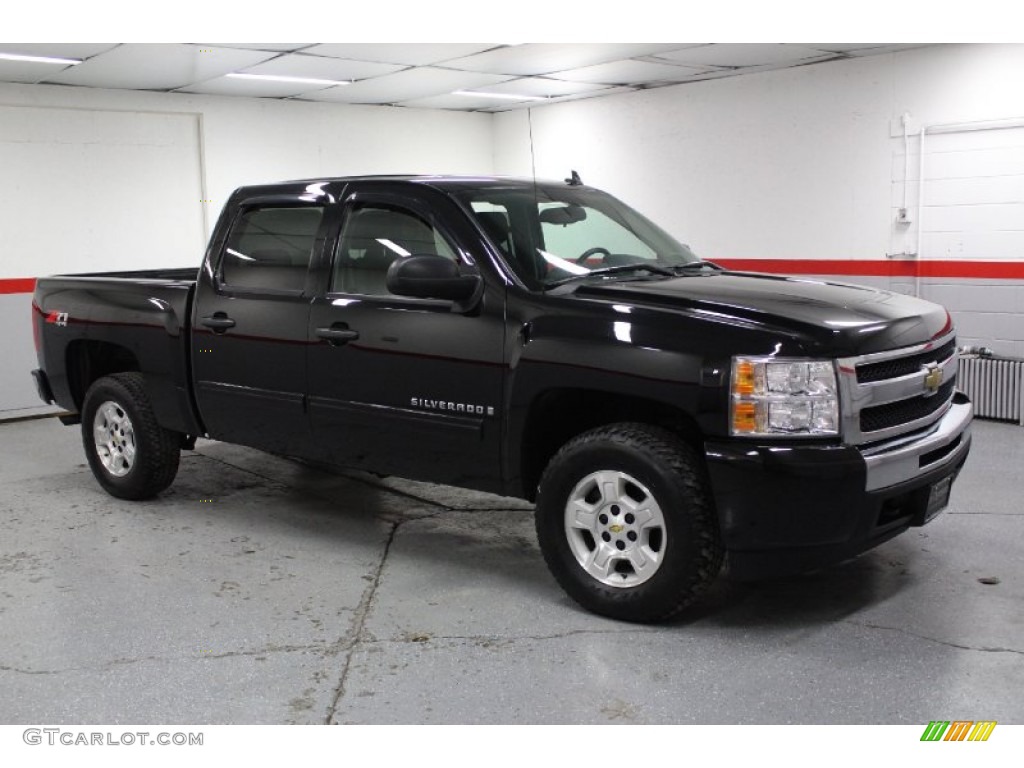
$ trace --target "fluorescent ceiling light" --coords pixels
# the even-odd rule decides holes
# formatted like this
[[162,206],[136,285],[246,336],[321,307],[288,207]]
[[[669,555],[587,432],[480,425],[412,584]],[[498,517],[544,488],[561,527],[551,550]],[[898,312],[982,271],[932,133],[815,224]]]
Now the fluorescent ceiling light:
[[71,59],[51,57],[4,53],[0,53],[0,59],[5,60],[49,64],[74,65],[81,63],[81,59]]
[[454,95],[487,98],[503,100],[528,101],[541,101],[548,100],[548,97],[544,97],[521,95],[476,91],[459,90],[452,92]]
[[234,73],[230,73],[225,76],[231,78],[291,83],[300,83],[332,86],[343,85],[349,85],[352,81],[285,76],[256,74]]

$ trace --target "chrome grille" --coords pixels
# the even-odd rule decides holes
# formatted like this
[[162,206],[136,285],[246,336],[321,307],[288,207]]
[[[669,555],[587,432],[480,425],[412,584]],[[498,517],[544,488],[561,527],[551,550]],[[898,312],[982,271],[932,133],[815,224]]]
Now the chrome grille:
[[874,432],[899,426],[911,422],[915,422],[932,414],[947,405],[955,388],[955,381],[949,381],[942,385],[936,394],[928,397],[922,395],[905,400],[862,409],[860,415],[860,426],[862,433]]
[[941,346],[919,354],[871,363],[863,364],[856,366],[857,379],[859,383],[868,383],[895,378],[916,373],[922,365],[944,361],[955,353],[955,339]]
[[[950,408],[956,386],[957,364],[955,337],[951,334],[931,342],[911,347],[838,360],[844,443],[855,445],[877,442],[926,428],[938,421]],[[941,378],[936,387],[939,370]]]

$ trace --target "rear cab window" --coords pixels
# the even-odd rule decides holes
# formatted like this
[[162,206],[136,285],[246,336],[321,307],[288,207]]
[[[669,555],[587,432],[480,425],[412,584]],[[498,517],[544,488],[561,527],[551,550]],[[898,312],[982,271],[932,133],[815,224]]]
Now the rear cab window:
[[313,254],[324,211],[321,206],[291,206],[253,207],[244,209],[232,226],[219,266],[218,278],[225,287],[238,289],[301,292],[304,288],[311,258]]

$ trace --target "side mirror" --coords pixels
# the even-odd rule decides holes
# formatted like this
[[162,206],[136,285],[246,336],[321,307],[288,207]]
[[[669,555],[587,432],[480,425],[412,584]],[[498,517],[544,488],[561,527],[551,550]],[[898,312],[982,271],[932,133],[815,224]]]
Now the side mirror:
[[435,255],[414,255],[394,260],[387,271],[386,278],[387,288],[392,294],[420,298],[449,300],[455,302],[467,302],[476,294],[482,279],[476,275],[461,275],[458,263],[444,257]]

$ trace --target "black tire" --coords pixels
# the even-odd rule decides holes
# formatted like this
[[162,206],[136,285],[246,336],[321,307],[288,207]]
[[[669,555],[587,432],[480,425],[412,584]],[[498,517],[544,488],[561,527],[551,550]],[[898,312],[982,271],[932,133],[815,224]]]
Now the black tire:
[[[139,373],[120,373],[99,379],[91,385],[84,399],[81,421],[83,442],[90,467],[99,484],[110,494],[121,499],[138,500],[151,498],[168,487],[176,476],[180,454],[180,435],[159,425]],[[98,440],[97,434],[107,434],[108,440]],[[96,416],[102,408],[104,415]]]
[[[565,591],[582,606],[598,614],[625,621],[648,623],[669,620],[688,606],[714,581],[722,566],[724,554],[716,516],[702,459],[690,446],[670,431],[640,423],[619,423],[596,428],[572,439],[552,458],[541,479],[536,510],[536,528],[541,549],[550,571]],[[568,508],[571,502],[584,520],[592,521],[593,528],[569,522]],[[594,575],[588,568],[601,572],[598,538],[604,540],[608,571]],[[651,515],[642,528],[636,518]],[[637,570],[634,558],[642,563]]]

